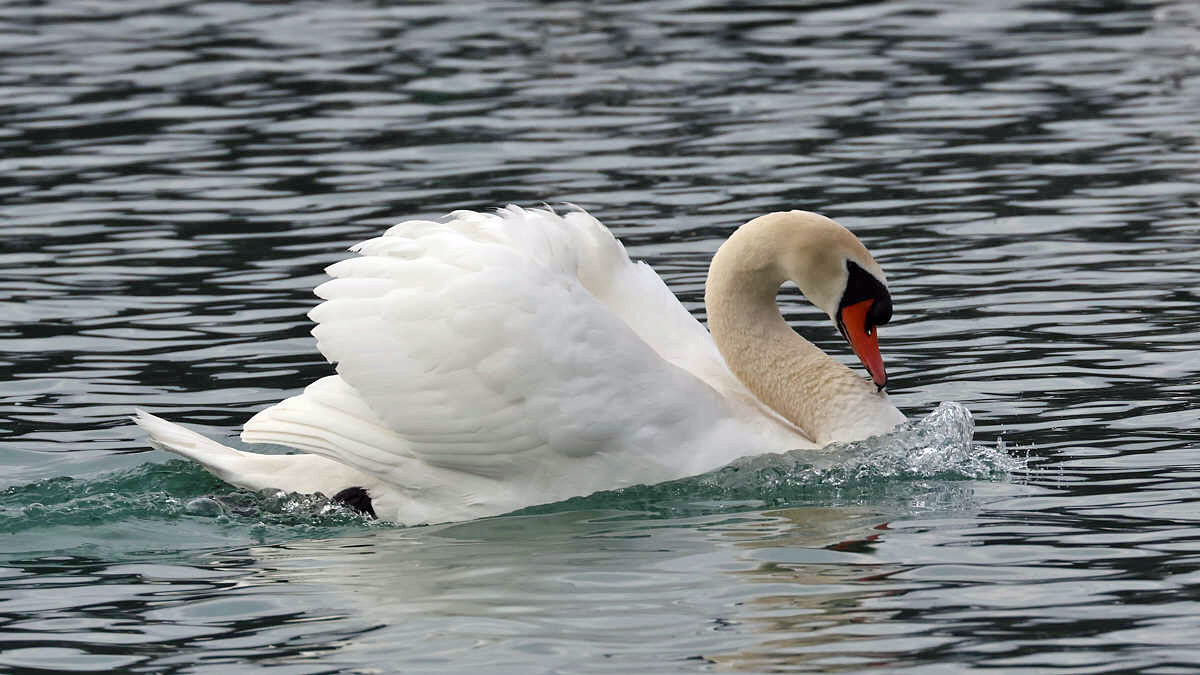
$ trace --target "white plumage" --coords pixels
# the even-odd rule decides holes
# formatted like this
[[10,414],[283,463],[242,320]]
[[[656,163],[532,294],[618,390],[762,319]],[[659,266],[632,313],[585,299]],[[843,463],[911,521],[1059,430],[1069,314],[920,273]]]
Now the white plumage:
[[[406,524],[468,519],[615,487],[662,481],[711,470],[741,455],[816,446],[799,427],[763,404],[730,370],[709,333],[682,306],[650,266],[632,262],[605,226],[580,209],[564,215],[510,206],[493,214],[458,211],[442,222],[406,221],[351,249],[361,254],[326,268],[332,279],[315,289],[323,302],[310,312],[319,349],[338,371],[251,418],[241,435],[245,442],[285,445],[311,454],[275,456],[232,450],[143,412],[136,419],[158,446],[198,460],[227,481],[248,487],[334,494],[350,486],[366,488],[380,517]],[[884,398],[883,423],[867,424],[866,432],[885,430],[904,418]]]

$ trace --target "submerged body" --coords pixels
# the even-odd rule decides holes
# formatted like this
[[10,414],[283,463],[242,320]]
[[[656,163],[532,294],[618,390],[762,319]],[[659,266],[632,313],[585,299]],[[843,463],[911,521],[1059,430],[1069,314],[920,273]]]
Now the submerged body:
[[[456,211],[445,222],[407,221],[351,249],[363,255],[329,266],[331,280],[315,289],[324,302],[310,312],[319,348],[338,371],[250,419],[241,435],[244,442],[278,444],[301,450],[299,455],[265,455],[234,450],[144,412],[135,417],[156,446],[199,461],[223,479],[239,486],[338,495],[349,488],[381,518],[405,524],[469,519],[638,483],[654,483],[712,470],[740,456],[823,445],[885,433],[905,419],[881,390],[886,381],[873,330],[891,314],[882,271],[854,236],[831,220],[805,212],[774,213],[746,223],[720,248],[710,271],[705,298],[712,335],[689,314],[650,267],[631,261],[606,227],[581,210],[564,215],[509,206],[495,214]],[[774,294],[789,279],[833,319],[872,373],[872,384],[791,331],[778,312]]]

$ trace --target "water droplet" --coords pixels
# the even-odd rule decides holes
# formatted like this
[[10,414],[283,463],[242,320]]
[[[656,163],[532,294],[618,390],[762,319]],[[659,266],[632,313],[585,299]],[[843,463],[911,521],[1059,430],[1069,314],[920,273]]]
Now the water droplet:
[[190,515],[194,515],[206,517],[216,517],[224,514],[224,509],[222,505],[214,499],[207,497],[198,497],[189,501],[185,506],[185,512]]

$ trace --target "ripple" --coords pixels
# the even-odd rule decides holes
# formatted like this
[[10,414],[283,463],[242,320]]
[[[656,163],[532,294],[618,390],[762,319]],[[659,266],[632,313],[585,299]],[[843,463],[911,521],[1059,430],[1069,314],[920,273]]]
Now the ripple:
[[[1191,668],[1198,611],[1188,598],[1195,571],[1198,288],[1197,9],[1187,2],[1144,2],[1049,6],[1026,2],[832,3],[797,10],[670,0],[594,5],[471,4],[298,6],[204,1],[49,2],[7,4],[0,21],[0,401],[0,462],[6,470],[0,517],[22,605],[4,626],[6,667],[177,669],[190,660],[217,670],[262,663],[310,671],[314,653],[336,670],[383,662],[428,670],[681,670],[712,662],[743,669],[1054,667]],[[220,438],[258,410],[330,372],[308,335],[312,288],[346,247],[400,220],[507,203],[577,202],[614,227],[636,256],[650,260],[699,317],[706,263],[732,226],[760,213],[793,207],[824,211],[858,231],[890,276],[897,318],[880,333],[896,402],[914,418],[948,400],[970,409],[979,428],[963,442],[956,421],[911,427],[882,446],[839,447],[822,456],[759,457],[698,479],[619,492],[475,525],[387,534],[303,500],[294,514],[268,496],[234,490],[183,464],[148,465],[125,418],[134,405],[153,406]],[[248,605],[215,601],[212,620],[164,612],[158,579],[128,569],[153,562],[174,567],[178,606],[233,592],[262,596]],[[782,293],[784,316],[825,350],[853,362],[837,334],[794,293]],[[242,574],[243,586],[189,587],[185,572]],[[103,636],[140,641],[138,654],[99,642]],[[466,558],[488,562],[476,578],[455,563]],[[129,583],[95,583],[109,564]],[[388,597],[396,613],[352,599]],[[506,595],[516,578],[534,592]]]

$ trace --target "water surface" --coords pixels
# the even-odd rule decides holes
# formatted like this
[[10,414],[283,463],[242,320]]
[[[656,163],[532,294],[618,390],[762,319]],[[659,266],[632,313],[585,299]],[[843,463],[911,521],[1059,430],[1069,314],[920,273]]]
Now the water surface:
[[[1200,12],[1189,2],[818,3],[799,11],[693,2],[444,4],[386,7],[363,3],[51,2],[7,4],[0,16],[0,431],[0,669],[25,672],[122,669],[137,672],[631,672],[999,669],[1174,673],[1200,662],[1200,517],[1199,346]],[[575,202],[603,220],[703,319],[702,286],[708,259],[733,226],[769,210],[821,210],[856,231],[888,272],[897,317],[881,334],[895,401],[916,420],[950,400],[972,411],[979,456],[1001,449],[1023,469],[973,474],[966,456],[942,453],[944,471],[901,471],[839,486],[797,465],[769,465],[798,489],[777,491],[771,478],[638,489],[471,523],[402,529],[368,523],[318,500],[242,492],[146,446],[125,418],[136,405],[227,440],[251,414],[330,372],[308,335],[312,288],[348,247],[398,220],[512,203]],[[832,329],[795,292],[783,293],[785,316],[831,354],[853,360]]]

